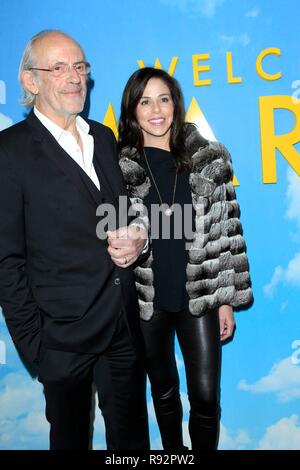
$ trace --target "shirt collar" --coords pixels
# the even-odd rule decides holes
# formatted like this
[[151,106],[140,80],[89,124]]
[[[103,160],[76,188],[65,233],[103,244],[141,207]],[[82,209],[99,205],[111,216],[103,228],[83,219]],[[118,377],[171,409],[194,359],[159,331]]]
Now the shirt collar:
[[[69,131],[66,131],[55,123],[50,119],[42,113],[35,107],[34,108],[34,112],[36,116],[55,138],[58,141],[61,137],[63,132],[65,132],[69,134]],[[80,116],[78,115],[76,118],[76,126],[79,131],[85,134],[89,134],[90,127],[88,123]]]

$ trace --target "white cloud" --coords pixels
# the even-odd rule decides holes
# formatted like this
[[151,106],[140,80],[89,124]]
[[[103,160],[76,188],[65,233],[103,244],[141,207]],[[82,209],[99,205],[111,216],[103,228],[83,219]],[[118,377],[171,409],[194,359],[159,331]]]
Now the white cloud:
[[[48,425],[41,412],[40,415],[36,414],[32,414],[18,420],[12,420],[5,418],[0,420],[1,431],[0,436],[0,449],[5,450],[31,450],[48,449],[49,433]],[[38,426],[34,430],[34,422]]]
[[5,376],[1,382],[0,395],[0,402],[1,416],[11,419],[15,419],[32,412],[43,410],[44,406],[44,399],[42,393],[42,385],[36,380],[34,380],[24,373],[14,372],[16,373],[10,373]]
[[189,414],[190,409],[190,405],[187,393],[181,392],[180,393],[182,406],[183,410],[183,414]]
[[243,33],[243,34],[237,36],[233,35],[224,35],[226,34],[220,35],[221,42],[222,41],[227,46],[237,45],[246,46],[250,43],[250,38],[248,34],[247,33]]
[[[221,450],[244,450],[252,441],[247,431],[243,430],[239,430],[235,432],[230,432],[221,422],[220,427],[220,435],[218,448]],[[185,445],[191,448],[191,442],[189,434],[188,425],[188,421],[183,421],[183,440]]]
[[253,18],[259,17],[258,16],[260,12],[259,8],[258,7],[254,7],[246,13],[246,17]]
[[200,13],[207,18],[211,18],[215,15],[217,8],[223,4],[225,0],[200,0],[202,1],[196,0],[160,0],[162,4],[173,6],[171,7],[176,7],[181,11],[185,13],[191,14]]
[[279,421],[272,425],[267,428],[265,434],[259,442],[257,450],[300,450],[300,427],[298,417],[297,415],[292,415],[292,416],[280,419]]
[[49,425],[45,418],[45,416],[44,412],[29,412],[27,416],[22,420],[20,422],[20,429],[26,433],[33,434],[43,434],[46,436],[48,436],[49,429]]
[[[94,432],[93,439],[93,449],[96,450],[105,450],[106,448],[105,427],[105,425],[103,417],[98,407],[96,405],[95,414],[95,419],[93,425]],[[97,404],[97,400],[96,398],[96,402]]]
[[[249,447],[252,442],[252,440],[246,430],[241,429],[234,432],[227,429],[221,422],[220,425],[220,435],[218,448],[221,450],[243,450]],[[183,440],[185,445],[191,448],[191,442],[189,434],[188,425],[188,421],[183,421]]]
[[297,287],[300,287],[300,252],[297,252],[294,256],[288,263],[287,267],[285,269],[280,266],[277,266],[274,271],[270,282],[266,284],[263,288],[265,295],[270,298],[273,298],[277,287],[281,282]]
[[300,252],[295,254],[293,259],[289,261],[288,265],[285,271],[285,279],[288,283],[300,286]]
[[147,402],[148,416],[149,422],[156,422],[156,417],[153,403],[152,399],[148,400]]
[[[42,385],[36,380],[31,379],[31,377],[22,372],[16,372],[5,375],[0,384],[0,449],[7,450],[30,449],[48,449],[49,445],[49,425],[45,416],[45,401],[42,390]],[[96,408],[95,413],[93,444],[93,448],[98,449],[106,449],[105,436],[105,428],[104,421],[98,408]]]
[[5,129],[9,127],[13,124],[13,122],[11,118],[1,113],[0,114],[0,131]]
[[153,438],[152,437],[151,435],[151,449],[156,450],[161,450],[163,449],[162,444],[161,437],[159,436],[157,436]]
[[275,364],[268,373],[267,375],[262,377],[256,382],[252,384],[248,384],[244,379],[239,382],[238,387],[239,390],[247,391],[255,394],[262,393],[275,393],[278,401],[284,403],[300,398],[300,366],[293,363],[292,356],[290,356]]
[[277,285],[280,283],[284,276],[284,271],[282,267],[278,265],[275,269],[270,282],[264,286],[264,292],[268,297],[272,298],[275,292]]
[[184,421],[183,422],[183,441],[184,445],[191,449],[191,442],[189,432],[188,425],[188,421],[186,420]]
[[[296,252],[285,268],[281,266],[277,266],[274,271],[270,282],[264,286],[264,292],[268,297],[272,298],[279,283],[284,282],[287,284],[299,287],[300,285],[300,252]],[[287,204],[287,208],[284,216],[291,221],[295,221],[300,235],[300,178],[291,168],[288,168],[287,173],[287,178],[288,184],[286,194]]]
[[[242,450],[248,448],[252,441],[247,431],[243,429],[240,429],[234,432],[228,430],[221,422],[220,429],[220,433],[219,448],[225,450],[229,449],[236,450]],[[181,398],[183,409],[183,414],[185,418],[182,423],[183,435],[183,439],[184,445],[191,449],[191,442],[189,432],[189,413],[190,407],[188,398],[187,394],[181,392]],[[162,449],[162,445],[160,435],[154,433],[152,428],[151,439],[151,448],[157,450]],[[154,409],[152,401],[148,401],[148,414],[150,423],[156,422],[156,418]]]
[[5,375],[0,384],[0,407],[1,411],[0,422],[0,449],[12,450],[19,449],[44,449],[48,448],[48,440],[49,426],[46,420],[44,413],[45,404],[41,384],[23,372],[15,372]]
[[201,10],[204,15],[210,18],[214,16],[217,8],[218,7],[223,3],[223,0],[205,0],[199,3],[201,3]]
[[176,362],[176,363],[178,370],[182,369],[184,365],[184,360],[183,362],[182,357],[177,354],[175,354]]
[[243,450],[247,448],[252,441],[247,431],[242,429],[238,430],[234,432],[227,429],[221,422],[220,429],[219,449],[224,450]]

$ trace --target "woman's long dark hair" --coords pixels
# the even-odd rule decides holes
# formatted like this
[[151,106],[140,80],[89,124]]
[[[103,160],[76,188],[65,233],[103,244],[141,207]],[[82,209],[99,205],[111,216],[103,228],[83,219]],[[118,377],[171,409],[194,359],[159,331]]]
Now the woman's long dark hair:
[[136,147],[140,154],[143,150],[144,142],[143,134],[136,117],[136,108],[143,94],[148,82],[152,78],[157,78],[162,80],[169,89],[172,99],[174,107],[174,115],[170,135],[170,149],[175,159],[178,172],[189,167],[190,163],[185,153],[184,124],[184,120],[185,114],[183,96],[179,83],[165,71],[149,67],[145,67],[134,72],[129,79],[125,87],[122,98],[121,107],[121,113],[119,123],[119,138],[118,143],[119,149],[128,146],[131,148]]

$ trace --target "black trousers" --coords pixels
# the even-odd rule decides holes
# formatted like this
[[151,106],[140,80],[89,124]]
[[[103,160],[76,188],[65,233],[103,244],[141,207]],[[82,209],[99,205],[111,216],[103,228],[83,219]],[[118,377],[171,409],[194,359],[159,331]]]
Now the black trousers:
[[141,321],[141,327],[146,347],[147,371],[150,380],[153,402],[160,431],[164,450],[179,450],[183,448],[182,425],[182,406],[180,398],[179,377],[175,358],[174,343],[175,331],[177,336],[184,360],[187,384],[188,395],[190,406],[189,431],[193,450],[212,450],[217,448],[219,432],[220,408],[220,380],[221,358],[220,335],[218,310],[211,311],[202,317],[194,317],[186,310],[174,313],[156,310],[150,321]]
[[107,450],[146,450],[150,449],[145,391],[145,375],[144,366],[138,358],[131,342],[123,313],[118,320],[114,335],[107,349],[101,354],[83,354],[46,349],[42,350],[39,367],[39,380],[43,383],[46,402],[46,417],[50,424],[50,450],[88,450],[90,441],[90,421],[92,398],[92,381],[96,385],[99,401],[99,405],[105,422]]

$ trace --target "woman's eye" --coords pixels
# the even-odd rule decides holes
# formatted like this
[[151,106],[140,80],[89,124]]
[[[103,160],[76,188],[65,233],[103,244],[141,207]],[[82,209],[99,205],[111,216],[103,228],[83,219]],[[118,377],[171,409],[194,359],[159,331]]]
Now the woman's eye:
[[142,100],[140,103],[142,106],[147,104],[150,102],[147,100]]
[[169,97],[163,97],[162,100],[162,102],[167,103],[170,101]]

